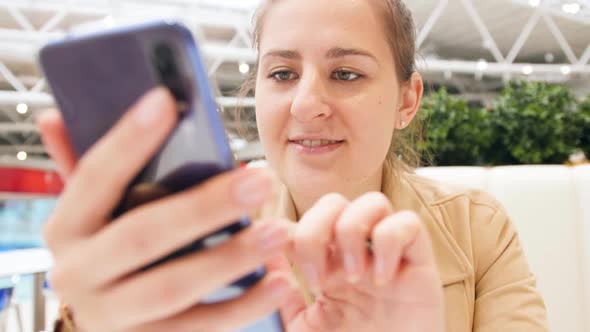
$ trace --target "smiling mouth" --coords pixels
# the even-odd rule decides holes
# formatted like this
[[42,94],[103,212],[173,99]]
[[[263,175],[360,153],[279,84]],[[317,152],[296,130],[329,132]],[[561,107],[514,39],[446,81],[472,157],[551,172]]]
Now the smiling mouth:
[[289,142],[296,144],[306,147],[320,147],[333,145],[342,143],[345,141],[341,140],[292,140]]

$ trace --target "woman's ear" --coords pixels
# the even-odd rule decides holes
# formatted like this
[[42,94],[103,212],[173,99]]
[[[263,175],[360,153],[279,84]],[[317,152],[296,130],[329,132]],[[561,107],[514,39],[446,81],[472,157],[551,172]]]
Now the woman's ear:
[[409,125],[419,110],[424,90],[422,78],[418,72],[414,72],[408,82],[403,84],[402,89],[399,111],[397,118],[396,129],[403,129]]

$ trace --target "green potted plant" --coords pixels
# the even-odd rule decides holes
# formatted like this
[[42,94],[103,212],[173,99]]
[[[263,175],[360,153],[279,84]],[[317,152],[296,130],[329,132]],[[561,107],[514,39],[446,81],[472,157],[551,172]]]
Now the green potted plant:
[[577,125],[571,126],[572,119],[578,118],[576,98],[568,88],[563,86],[541,82],[514,81],[509,83],[496,100],[493,110],[492,125],[494,138],[489,153],[492,164],[563,164],[575,150],[580,136],[581,126]]
[[580,127],[578,141],[578,147],[583,151],[585,155],[587,160],[590,160],[590,94],[578,105],[578,115],[576,118],[576,125]]
[[492,136],[490,114],[486,109],[469,107],[465,100],[457,96],[449,95],[447,90],[443,88],[425,97],[421,109],[418,114],[423,126],[423,132],[424,140],[418,143],[417,149],[421,154],[430,155],[432,164],[440,166],[459,165],[482,165],[486,163],[484,151],[488,150]]

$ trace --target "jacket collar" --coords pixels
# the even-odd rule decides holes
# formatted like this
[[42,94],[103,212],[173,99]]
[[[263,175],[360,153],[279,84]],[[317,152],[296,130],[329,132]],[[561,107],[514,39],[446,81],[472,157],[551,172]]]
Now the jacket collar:
[[402,170],[397,170],[387,163],[384,169],[382,188],[382,193],[388,197],[391,201],[394,211],[408,210],[417,213],[426,227],[431,239],[435,258],[443,285],[447,285],[461,281],[473,274],[471,263],[445,225],[444,219],[439,208],[428,203],[421,194],[411,178],[418,176]]

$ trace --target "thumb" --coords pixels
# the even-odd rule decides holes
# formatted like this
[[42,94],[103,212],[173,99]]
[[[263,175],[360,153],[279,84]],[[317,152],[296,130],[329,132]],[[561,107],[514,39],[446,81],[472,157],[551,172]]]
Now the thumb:
[[267,268],[269,272],[275,272],[279,271],[287,275],[290,282],[293,286],[287,296],[280,309],[282,318],[286,325],[288,326],[290,322],[294,321],[307,307],[304,294],[291,266],[285,255],[280,254],[273,257],[267,264]]

